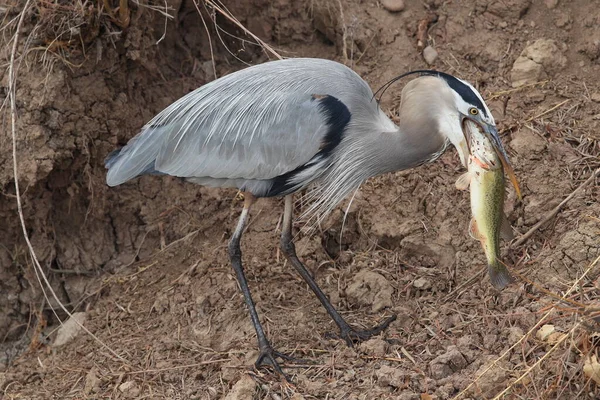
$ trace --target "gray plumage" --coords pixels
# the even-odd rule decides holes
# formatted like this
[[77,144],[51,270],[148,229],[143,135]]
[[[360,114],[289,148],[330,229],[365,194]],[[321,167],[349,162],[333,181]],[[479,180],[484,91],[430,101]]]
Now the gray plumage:
[[[277,178],[304,167],[290,178],[285,189],[274,194],[285,195],[317,182],[313,197],[318,197],[311,210],[317,214],[326,213],[368,178],[382,173],[413,167],[438,156],[445,148],[447,142],[432,111],[447,108],[446,104],[453,104],[449,86],[440,77],[420,77],[405,86],[400,113],[401,126],[397,127],[379,107],[368,84],[349,68],[336,62],[320,59],[288,59],[261,64],[236,72],[204,85],[172,104],[154,118],[123,148],[106,158],[108,186],[116,186],[143,174],[152,173],[165,174],[185,178],[197,184],[220,187],[236,187],[260,197],[269,196]],[[331,128],[328,112],[340,113],[349,112],[349,120],[341,132],[332,133],[341,137],[338,145],[328,154],[320,154]],[[346,110],[322,108],[323,96],[330,96],[338,100]]]

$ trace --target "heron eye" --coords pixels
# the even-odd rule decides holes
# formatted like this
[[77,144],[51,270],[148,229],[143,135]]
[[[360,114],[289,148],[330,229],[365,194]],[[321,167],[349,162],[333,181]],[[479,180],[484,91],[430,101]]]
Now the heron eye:
[[479,113],[478,109],[472,107],[472,108],[469,109],[469,113],[472,115],[477,115]]

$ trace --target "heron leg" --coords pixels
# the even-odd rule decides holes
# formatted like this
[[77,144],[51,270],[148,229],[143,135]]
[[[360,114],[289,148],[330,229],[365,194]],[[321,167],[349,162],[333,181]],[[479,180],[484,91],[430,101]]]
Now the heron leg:
[[265,365],[270,365],[275,371],[288,379],[282,370],[276,358],[281,358],[287,360],[294,360],[294,359],[273,349],[265,334],[259,319],[254,302],[252,298],[244,272],[242,264],[242,254],[240,246],[241,237],[243,233],[249,214],[249,210],[256,198],[250,193],[245,193],[245,198],[244,207],[240,216],[236,229],[231,238],[228,247],[230,259],[247,306],[250,312],[250,316],[257,335],[259,350],[259,355],[255,363],[256,368]]
[[293,208],[292,195],[285,196],[285,205],[281,239],[280,244],[282,251],[288,260],[309,286],[334,321],[340,329],[339,337],[345,340],[350,347],[356,342],[364,341],[386,329],[396,318],[395,314],[385,320],[380,324],[369,330],[358,330],[350,326],[332,305],[328,298],[319,287],[310,273],[298,258],[296,252],[292,234],[292,220]]

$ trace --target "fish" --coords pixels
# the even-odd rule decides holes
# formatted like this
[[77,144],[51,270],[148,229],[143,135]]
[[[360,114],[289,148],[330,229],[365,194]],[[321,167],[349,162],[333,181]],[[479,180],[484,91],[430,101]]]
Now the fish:
[[470,186],[470,195],[472,219],[469,225],[469,232],[471,236],[480,242],[486,256],[490,282],[496,289],[501,290],[511,283],[513,279],[504,263],[500,259],[500,237],[507,239],[512,239],[512,229],[503,211],[505,191],[504,163],[492,144],[475,123],[467,121],[465,127],[468,131],[470,154],[468,162],[468,172],[459,177],[456,183],[456,187],[461,190],[467,190]]

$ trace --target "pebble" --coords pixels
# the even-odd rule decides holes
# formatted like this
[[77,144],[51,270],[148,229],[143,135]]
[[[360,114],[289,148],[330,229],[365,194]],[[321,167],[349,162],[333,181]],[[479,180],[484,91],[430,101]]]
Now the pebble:
[[394,12],[399,12],[403,10],[404,10],[405,6],[404,0],[382,0],[382,5],[387,11]]
[[[496,363],[495,365],[488,369],[488,368],[492,362],[496,361],[497,356],[491,355],[487,357],[490,362],[482,365],[474,376],[478,376],[478,386],[479,392],[477,398],[483,398],[480,396],[489,397],[493,394],[497,394],[500,389],[506,387],[506,381],[508,378],[511,367],[508,363],[501,361]],[[483,374],[484,370],[487,373]]]
[[244,374],[239,381],[234,384],[230,391],[225,398],[225,400],[242,400],[251,399],[253,396],[257,385],[253,378],[248,375]]
[[422,277],[420,277],[413,282],[413,286],[418,289],[425,290],[431,288],[431,281],[426,278]]
[[427,64],[432,65],[438,57],[438,53],[432,46],[428,46],[424,48],[423,52],[423,56]]
[[544,0],[544,2],[547,8],[549,9],[553,9],[557,7],[559,0]]
[[457,346],[449,346],[446,353],[437,357],[429,363],[433,378],[441,379],[446,377],[453,373],[461,370],[467,366],[468,362],[460,352]]
[[600,103],[600,92],[596,92],[591,94],[591,100],[595,102]]
[[379,357],[383,357],[386,355],[387,343],[386,341],[380,338],[376,337],[364,342],[359,345],[359,349],[363,352],[368,355]]
[[519,327],[515,326],[508,328],[508,336],[507,334],[508,342],[511,346],[512,345],[518,342],[522,338],[524,334],[523,330]]
[[549,39],[538,39],[523,50],[520,55],[515,61],[511,73],[511,81],[514,88],[522,86],[526,84],[534,83],[548,76],[551,76],[564,68],[567,63],[567,59],[563,53],[565,45]]
[[385,365],[382,365],[375,373],[379,386],[383,387],[390,386],[395,388],[399,388],[403,387],[405,383],[405,379],[407,376],[407,372],[400,368],[396,368]]
[[390,282],[383,276],[375,272],[366,270],[362,270],[355,275],[350,282],[346,290],[346,296],[351,302],[357,305],[371,305],[373,312],[378,312],[393,305],[392,300],[394,289]]
[[119,388],[118,386],[119,391],[123,393],[125,397],[130,398],[138,397],[140,393],[140,389],[134,381],[128,381],[119,385]]

